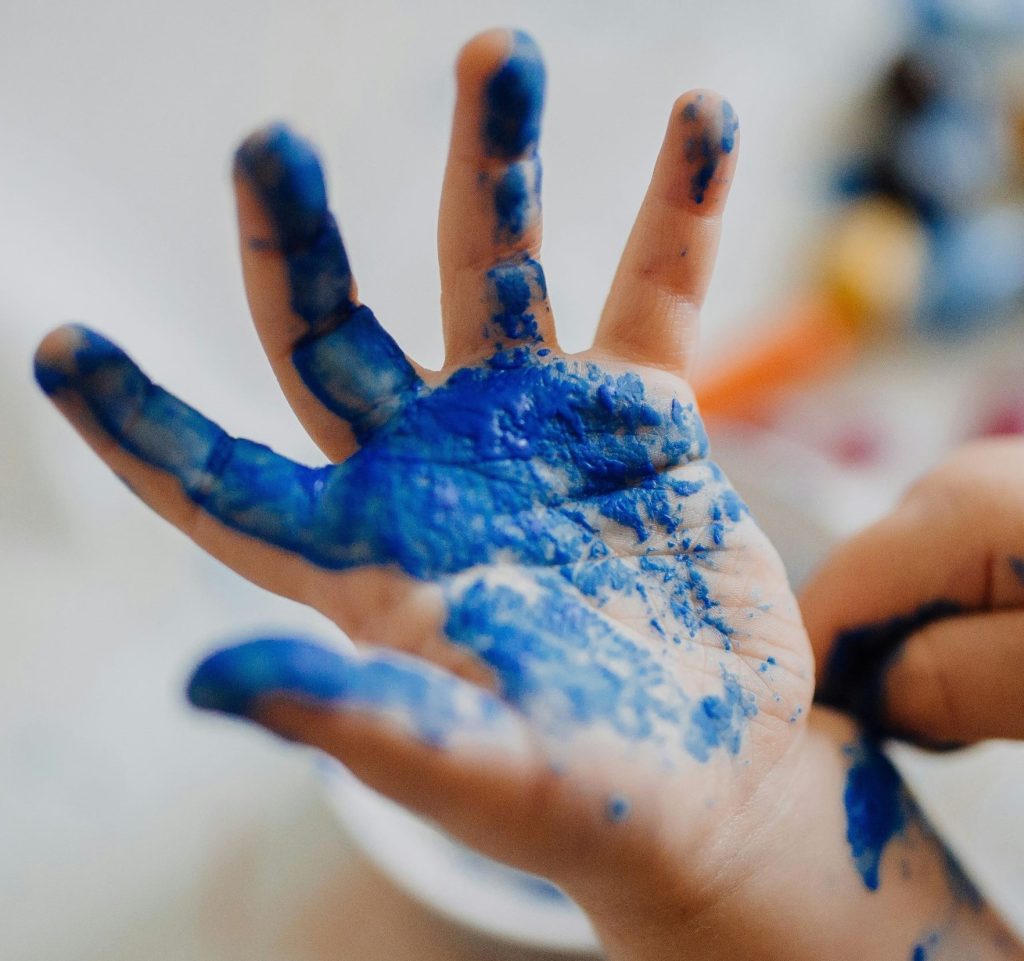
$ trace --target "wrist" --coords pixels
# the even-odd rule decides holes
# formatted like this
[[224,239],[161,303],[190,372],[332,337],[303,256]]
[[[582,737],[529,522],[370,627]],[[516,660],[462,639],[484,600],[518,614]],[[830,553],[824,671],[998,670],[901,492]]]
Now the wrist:
[[815,709],[790,752],[767,774],[757,795],[723,828],[715,842],[719,860],[727,865],[697,898],[682,882],[650,885],[647,898],[637,896],[609,910],[606,903],[583,903],[611,961],[745,961],[752,957],[769,957],[777,961],[818,961],[822,958],[856,961],[920,956],[938,960],[968,954],[982,959],[1022,957],[1012,937],[972,890],[883,757],[862,743],[855,724],[829,710]]

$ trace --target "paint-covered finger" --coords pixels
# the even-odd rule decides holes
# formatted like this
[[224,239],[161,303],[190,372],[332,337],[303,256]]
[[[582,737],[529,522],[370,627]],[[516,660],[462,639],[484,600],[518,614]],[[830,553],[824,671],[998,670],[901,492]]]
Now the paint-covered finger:
[[199,707],[258,720],[261,707],[268,697],[289,697],[308,706],[335,711],[363,713],[391,721],[414,739],[436,748],[449,747],[466,740],[518,743],[522,721],[499,699],[490,692],[421,659],[386,649],[346,655],[301,639],[275,638],[254,640],[215,652],[198,667],[188,687],[188,698]]
[[968,744],[991,738],[1024,738],[1024,713],[1021,709],[1021,693],[1024,688],[1024,611],[1010,610],[935,617],[886,649],[861,644],[861,658],[853,670],[849,664],[836,664],[827,676],[838,697],[835,703],[877,731],[935,746]]
[[256,443],[231,437],[220,427],[154,383],[117,346],[89,329],[70,325],[47,336],[36,355],[36,377],[41,386],[101,456],[142,499],[208,550],[248,577],[254,568],[260,571],[259,582],[292,597],[298,592],[282,585],[300,576],[293,570],[284,572],[280,548],[301,555],[316,525],[317,496],[323,471],[301,466]]
[[621,259],[597,332],[596,347],[632,361],[657,365],[686,375],[691,361],[697,333],[699,312],[708,288],[719,241],[722,214],[735,166],[738,142],[738,121],[730,103],[711,91],[694,91],[679,98],[674,105],[665,137],[649,187]]
[[188,686],[188,698],[198,707],[252,720],[285,738],[311,745],[339,759],[366,783],[396,800],[438,820],[464,820],[468,812],[500,822],[510,803],[521,797],[535,759],[523,720],[491,693],[418,658],[382,649],[344,655],[301,639],[273,638],[256,640],[218,651],[198,666]]
[[380,325],[368,307],[359,303],[347,256],[335,219],[329,210],[322,168],[313,147],[282,124],[273,125],[250,136],[235,154],[235,178],[242,260],[249,301],[256,328],[283,391],[310,435],[329,456],[338,460],[350,453],[355,444],[392,415],[405,396],[422,386],[418,373],[390,335]]
[[439,249],[442,283],[442,303],[448,366],[453,366],[508,345],[552,345],[553,327],[543,271],[538,260],[541,238],[541,167],[538,148],[545,82],[544,64],[534,40],[521,31],[495,30],[477,36],[462,49],[457,66],[457,98],[439,222]]

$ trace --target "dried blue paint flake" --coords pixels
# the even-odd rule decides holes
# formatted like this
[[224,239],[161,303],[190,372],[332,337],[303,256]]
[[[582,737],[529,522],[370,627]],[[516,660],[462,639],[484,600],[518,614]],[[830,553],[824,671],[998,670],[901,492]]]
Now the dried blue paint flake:
[[314,706],[366,710],[399,715],[421,741],[443,747],[454,733],[496,726],[507,718],[507,709],[495,697],[429,665],[388,652],[364,660],[344,656],[304,640],[273,638],[255,640],[214,652],[197,667],[188,686],[188,699],[198,707],[238,716],[251,716],[267,696],[286,696]]
[[615,794],[611,796],[607,802],[605,811],[607,820],[613,823],[618,823],[623,821],[628,818],[631,808],[629,800],[624,796]]
[[[540,262],[525,257],[503,262],[490,269],[487,274],[487,280],[491,290],[495,308],[491,318],[492,324],[499,334],[510,340],[537,344],[542,340],[534,309],[543,309],[547,294],[546,281]],[[495,357],[504,358],[511,356],[500,352]]]
[[847,776],[843,799],[847,821],[847,838],[855,866],[866,887],[873,891],[878,889],[880,881],[880,867],[886,845],[906,827],[910,810],[910,803],[906,795],[898,772],[881,751],[876,742],[863,738],[843,750],[851,762]]
[[723,668],[721,672],[723,680],[723,694],[703,696],[690,712],[690,724],[686,739],[686,748],[699,762],[708,760],[712,749],[722,747],[734,756],[739,753],[742,737],[750,718],[757,714],[755,699],[751,693],[743,689],[735,675]]

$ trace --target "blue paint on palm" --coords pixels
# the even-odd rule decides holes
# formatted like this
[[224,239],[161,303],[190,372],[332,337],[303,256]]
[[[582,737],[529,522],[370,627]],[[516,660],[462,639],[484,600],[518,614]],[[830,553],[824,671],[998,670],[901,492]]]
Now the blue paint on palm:
[[[542,346],[537,311],[546,308],[546,284],[539,264],[523,254],[498,264],[486,275],[492,297],[487,328],[495,343],[491,358],[428,388],[367,307],[354,301],[351,272],[313,148],[278,124],[247,140],[236,156],[236,170],[262,201],[273,236],[260,241],[284,255],[294,311],[309,327],[292,352],[296,369],[313,395],[352,426],[361,447],[346,462],[313,468],[293,463],[260,444],[235,438],[149,380],[120,349],[93,332],[79,328],[77,349],[57,368],[40,365],[36,375],[48,394],[74,389],[106,432],[126,451],[177,478],[186,497],[224,525],[334,572],[378,564],[439,585],[446,605],[445,635],[494,669],[503,698],[559,737],[569,728],[598,727],[706,762],[715,751],[737,754],[755,702],[722,662],[720,695],[684,691],[677,650],[710,643],[730,651],[734,632],[706,577],[746,508],[707,455],[707,436],[692,406],[668,395],[649,396],[639,376],[552,354]],[[535,46],[525,35],[516,35],[511,53],[486,86],[482,137],[490,157],[515,161],[496,190],[499,227],[511,236],[523,227],[539,178],[536,151],[545,75]],[[224,704],[243,711],[254,694],[252,664],[272,654],[265,646],[208,667],[205,681],[221,676],[225,692],[235,683],[238,700],[225,695]],[[275,647],[276,667],[259,676],[298,690],[303,649],[290,660]],[[353,688],[323,659],[325,689],[306,688],[306,697],[344,699]],[[727,122],[716,151],[732,149]],[[375,697],[365,682],[360,697]]]
[[[343,464],[311,469],[291,462],[259,444],[234,438],[152,382],[116,346],[83,329],[71,369],[41,372],[48,389],[75,388],[103,427],[124,449],[177,477],[186,496],[229,527],[295,553],[324,568],[343,570],[367,564],[394,565],[413,577],[440,582],[448,607],[445,634],[494,668],[506,700],[531,714],[544,713],[551,727],[606,725],[622,736],[676,744],[703,761],[717,748],[736,753],[755,704],[733,675],[723,672],[723,693],[693,700],[674,673],[670,647],[712,635],[728,649],[732,630],[704,578],[729,527],[745,510],[716,467],[706,460],[707,438],[693,408],[672,398],[652,400],[635,373],[611,373],[595,365],[522,349],[500,352],[487,364],[458,371],[438,388],[415,390],[400,400],[394,416],[371,432],[364,446]],[[612,603],[633,605],[660,626],[666,649],[651,648],[603,613]],[[529,588],[484,575],[467,579],[463,572],[506,561],[529,573]]]
[[855,865],[866,887],[870,890],[877,890],[880,883],[880,866],[886,847],[893,838],[903,830],[908,820],[909,804],[899,774],[874,741],[862,739],[844,750],[851,761],[843,797],[847,820],[847,838]]

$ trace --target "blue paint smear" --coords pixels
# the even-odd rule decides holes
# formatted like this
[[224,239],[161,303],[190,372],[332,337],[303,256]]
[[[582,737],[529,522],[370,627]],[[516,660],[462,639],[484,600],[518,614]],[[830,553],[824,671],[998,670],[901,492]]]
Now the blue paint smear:
[[293,310],[309,323],[315,324],[337,312],[347,313],[351,308],[352,277],[348,261],[336,223],[327,206],[326,190],[319,160],[310,144],[279,122],[253,134],[239,147],[235,157],[235,168],[262,201],[276,235],[273,241],[286,259],[289,274]]
[[702,107],[704,95],[699,96],[685,106],[681,114],[685,123],[699,128],[685,140],[685,159],[693,169],[690,184],[690,197],[697,204],[703,203],[707,191],[718,169],[723,155],[731,153],[735,147],[738,119],[730,103],[724,100],[721,105],[720,124],[716,129],[703,114]]
[[1013,573],[1021,585],[1024,585],[1024,558],[1015,556],[1011,556],[1009,559],[1009,564]]
[[929,959],[934,957],[933,952],[938,946],[942,937],[939,932],[933,931],[913,946],[910,957],[910,961],[929,961]]
[[249,718],[258,707],[261,700],[269,695],[292,696],[315,706],[399,712],[422,742],[444,747],[454,732],[497,724],[507,714],[504,705],[486,691],[468,685],[447,674],[408,659],[385,655],[363,660],[353,659],[301,639],[258,639],[213,653],[196,668],[187,688],[188,698],[196,707]]
[[[500,263],[487,272],[487,281],[492,293],[493,309],[490,328],[487,332],[490,337],[503,338],[505,342],[536,344],[542,341],[535,310],[544,309],[547,295],[546,279],[540,262],[523,256]],[[501,354],[497,359],[499,364],[506,355]]]
[[303,382],[330,411],[350,422],[360,442],[396,410],[400,393],[420,390],[422,382],[395,341],[384,331],[368,307],[356,305],[352,299],[353,282],[349,263],[335,219],[330,213],[321,166],[313,147],[283,124],[274,124],[250,136],[236,152],[235,168],[261,200],[275,234],[272,246],[281,253],[286,265],[292,309],[309,325],[309,333],[297,343],[291,358]]
[[619,823],[627,819],[630,813],[631,807],[629,799],[621,795],[612,795],[607,802],[605,812],[607,820],[613,823]]
[[[755,702],[723,667],[722,692],[695,699],[678,684],[672,659],[626,632],[601,612],[610,599],[640,604],[669,646],[717,636],[724,652],[731,648],[733,630],[705,579],[731,528],[747,510],[707,454],[707,437],[693,407],[672,398],[648,398],[642,380],[632,372],[613,374],[594,364],[520,349],[501,351],[486,364],[458,371],[439,387],[406,392],[394,417],[368,430],[366,444],[344,463],[317,468],[298,465],[253,442],[236,439],[152,382],[114,345],[89,330],[77,329],[78,347],[57,366],[41,365],[40,380],[51,390],[75,389],[102,427],[123,449],[177,478],[186,497],[229,527],[296,554],[327,570],[393,564],[411,576],[439,582],[447,605],[446,635],[493,667],[504,697],[557,732],[569,725],[606,725],[624,737],[647,739],[704,761],[716,750],[737,754]],[[457,578],[462,571],[504,561],[515,561],[527,583],[504,584],[485,577]],[[604,539],[615,529],[631,534],[637,553],[622,555]],[[646,546],[656,532],[675,548]]]
[[884,717],[884,687],[886,674],[899,655],[903,645],[910,636],[933,622],[962,613],[962,605],[949,600],[939,599],[923,605],[915,611],[843,631],[836,637],[815,697],[817,701],[851,714],[861,721],[869,732],[887,733]]
[[703,697],[690,711],[690,725],[687,733],[686,748],[698,761],[708,761],[712,749],[724,746],[733,756],[739,753],[742,735],[750,718],[756,715],[757,709],[753,695],[743,689],[735,675],[722,670],[724,691],[722,696],[710,695]]
[[484,139],[489,152],[496,157],[514,158],[523,154],[539,140],[541,115],[543,106],[546,79],[544,66],[537,45],[528,34],[518,31],[513,34],[511,51],[505,62],[490,79],[485,88]]
[[[494,205],[497,224],[496,239],[499,243],[515,242],[520,238],[529,224],[539,215],[542,178],[542,170],[539,156],[535,151],[530,158],[508,166],[498,180],[494,188]],[[489,184],[489,178],[485,176],[482,181]]]
[[848,773],[843,798],[847,821],[847,837],[854,863],[866,887],[873,891],[878,889],[880,881],[880,866],[886,846],[906,825],[908,814],[908,804],[899,774],[874,741],[864,738],[844,749],[844,753],[852,760]]

